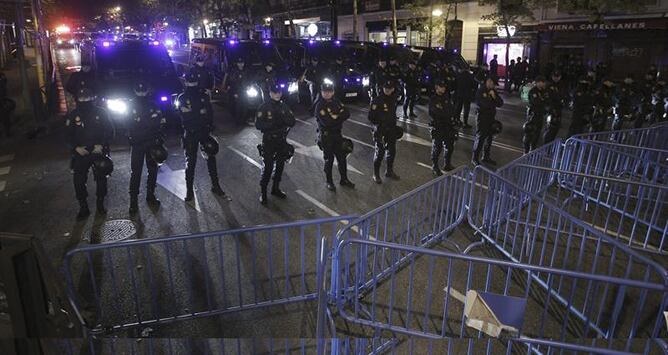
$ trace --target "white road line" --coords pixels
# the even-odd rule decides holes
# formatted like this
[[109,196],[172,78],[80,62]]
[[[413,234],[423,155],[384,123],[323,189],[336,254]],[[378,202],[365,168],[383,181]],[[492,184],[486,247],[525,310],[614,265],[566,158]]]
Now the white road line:
[[[323,211],[333,217],[337,217],[341,215],[334,210],[325,205],[313,197],[301,190],[296,190],[296,193],[305,199],[310,202]],[[351,230],[358,234],[360,234],[357,226],[352,226]],[[341,221],[341,224],[348,225],[349,221]],[[371,235],[370,237],[371,239],[376,240]]]
[[248,162],[260,169],[262,168],[262,164],[261,164],[249,156],[245,154],[237,149],[231,146],[227,146],[227,148],[234,152]]
[[454,288],[452,287],[447,287],[447,285],[444,289],[445,292],[450,294],[453,298],[461,302],[461,303],[465,303],[466,296]]
[[7,154],[9,155],[4,155],[0,156],[0,163],[3,163],[8,162],[13,160],[15,156],[14,154]]
[[418,136],[407,133],[404,133],[404,134],[401,140],[404,141],[421,145],[429,147],[433,146],[432,145],[431,141],[429,141],[425,139]]
[[292,139],[289,138],[285,140],[287,141],[287,142],[295,146],[296,149],[306,149],[307,147],[307,146],[296,141]]
[[295,118],[296,120],[297,121],[310,126],[313,126],[314,124],[305,120],[297,118]]
[[351,119],[350,119],[347,121],[366,127],[371,128],[375,127],[371,124],[370,124],[363,122]]
[[0,181],[0,192],[3,192],[5,190],[6,186],[6,181]]
[[373,144],[370,144],[360,140],[347,136],[344,135],[343,137],[349,139],[354,142],[367,147],[371,148],[375,148]]
[[5,175],[9,174],[9,173],[11,169],[10,165],[5,167],[0,167],[0,175]]
[[[184,177],[185,169],[177,170],[172,170],[167,164],[163,164],[160,168],[157,178],[157,183],[178,198],[184,201],[187,190]],[[186,203],[201,213],[201,209],[197,195],[196,193],[195,196],[194,203]]]
[[431,170],[432,168],[432,166],[421,162],[416,162],[417,165]]

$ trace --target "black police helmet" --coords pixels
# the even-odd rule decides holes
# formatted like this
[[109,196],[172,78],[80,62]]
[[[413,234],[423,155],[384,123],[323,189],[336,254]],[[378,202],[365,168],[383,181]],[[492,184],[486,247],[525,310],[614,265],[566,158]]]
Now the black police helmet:
[[277,83],[271,83],[269,86],[269,91],[273,93],[282,93],[282,91],[280,85]]
[[345,155],[348,155],[352,153],[354,149],[354,145],[352,141],[353,140],[347,139],[349,138],[344,138],[342,141],[342,150]]
[[96,96],[92,89],[86,87],[82,87],[84,88],[79,89],[76,97],[78,102],[90,102],[95,100]]
[[438,79],[435,83],[436,86],[443,87],[447,87],[447,81],[442,79]]
[[140,81],[136,83],[133,89],[136,96],[144,97],[147,96],[149,89],[148,90],[148,85],[145,83]]
[[334,85],[331,83],[322,83],[321,86],[321,91],[334,91]]
[[196,74],[194,73],[187,73],[185,76],[185,86],[188,87],[194,87],[198,85],[198,78]]
[[384,83],[383,84],[383,88],[395,88],[395,82],[392,80],[388,80]]
[[503,126],[501,122],[497,120],[493,121],[491,126],[492,130],[492,133],[496,135],[496,134],[500,134],[502,132]]
[[238,63],[245,63],[245,61],[243,57],[241,56],[240,56],[236,58],[235,62]]
[[166,148],[164,145],[160,144],[161,145],[156,145],[151,147],[149,150],[149,154],[154,161],[158,164],[163,164],[166,160],[168,156],[168,153]]
[[114,166],[112,161],[109,156],[105,155],[98,155],[93,162],[94,169],[95,175],[107,177],[110,176],[113,171]]
[[205,159],[207,159],[216,155],[219,151],[219,144],[216,138],[212,136],[208,136],[201,144],[200,147],[202,154]]

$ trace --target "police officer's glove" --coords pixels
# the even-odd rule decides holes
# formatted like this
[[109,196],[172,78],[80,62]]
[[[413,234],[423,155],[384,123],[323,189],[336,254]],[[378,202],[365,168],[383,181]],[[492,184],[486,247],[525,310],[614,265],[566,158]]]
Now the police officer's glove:
[[88,151],[85,147],[81,146],[79,146],[75,148],[76,153],[80,155],[80,156],[84,156],[90,153]]
[[102,154],[103,150],[102,152],[103,148],[102,145],[94,145],[94,148],[92,152],[94,154]]

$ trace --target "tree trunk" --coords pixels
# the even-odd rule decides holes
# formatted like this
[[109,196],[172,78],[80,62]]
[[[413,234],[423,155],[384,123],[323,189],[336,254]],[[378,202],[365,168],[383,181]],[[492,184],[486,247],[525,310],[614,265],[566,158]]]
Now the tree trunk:
[[428,47],[432,47],[432,43],[433,23],[433,6],[434,8],[433,0],[431,0],[430,3],[430,7],[428,17],[429,15],[428,35]]
[[354,42],[359,40],[359,38],[357,30],[357,16],[358,10],[357,5],[357,0],[353,0],[353,25],[352,33]]
[[392,26],[393,44],[397,44],[397,27],[396,6],[396,0],[391,0],[392,21]]
[[509,26],[506,22],[505,26],[506,34],[506,44],[505,65],[505,74],[504,86],[508,91],[509,89],[509,61],[510,57],[509,53],[511,41],[511,38],[509,30]]

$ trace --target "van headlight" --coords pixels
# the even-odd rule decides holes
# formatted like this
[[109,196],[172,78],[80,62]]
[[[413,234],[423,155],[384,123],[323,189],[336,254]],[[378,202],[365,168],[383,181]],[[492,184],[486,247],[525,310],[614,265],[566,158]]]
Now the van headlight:
[[369,86],[370,84],[369,76],[364,76],[362,80],[363,87],[364,86]]
[[329,78],[325,77],[323,80],[324,85],[325,84],[332,85],[335,83]]
[[290,82],[289,86],[288,87],[288,93],[290,93],[290,94],[298,92],[298,84],[295,80],[295,82]]
[[246,95],[251,98],[253,98],[257,97],[259,93],[258,92],[256,88],[251,86],[246,91]]
[[106,101],[107,108],[111,111],[115,113],[123,115],[127,112],[127,105],[125,101],[120,99],[110,99]]

